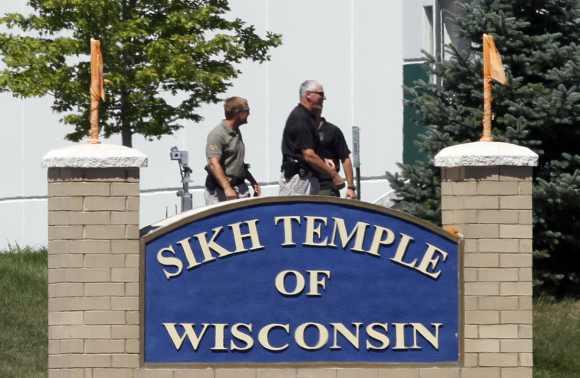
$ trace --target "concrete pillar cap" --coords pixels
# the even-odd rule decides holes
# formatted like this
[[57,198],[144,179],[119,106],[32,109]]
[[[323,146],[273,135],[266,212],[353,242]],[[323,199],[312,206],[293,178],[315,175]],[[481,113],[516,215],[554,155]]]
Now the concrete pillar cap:
[[75,144],[66,147],[50,151],[43,157],[42,166],[49,168],[57,167],[62,168],[117,168],[140,167],[146,167],[148,162],[147,156],[138,150],[120,145],[106,144]]
[[485,142],[480,141],[469,143],[456,145],[444,148],[434,157],[434,165],[438,167],[484,166],[537,166],[538,162],[538,155],[528,148],[512,144],[500,142]]

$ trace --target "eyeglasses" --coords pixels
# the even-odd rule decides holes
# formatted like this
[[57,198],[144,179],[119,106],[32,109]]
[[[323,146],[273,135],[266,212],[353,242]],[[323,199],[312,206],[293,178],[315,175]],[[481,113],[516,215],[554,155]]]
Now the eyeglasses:
[[325,99],[326,99],[325,94],[323,91],[307,91],[311,93],[317,94]]
[[243,108],[238,110],[239,113],[244,112],[250,112],[250,108]]

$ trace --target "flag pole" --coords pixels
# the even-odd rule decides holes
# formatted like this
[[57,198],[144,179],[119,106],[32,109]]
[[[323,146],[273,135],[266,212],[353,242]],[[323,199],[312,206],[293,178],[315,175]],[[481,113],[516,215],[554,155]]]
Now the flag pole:
[[483,126],[483,133],[480,141],[494,141],[491,133],[492,121],[492,85],[491,63],[488,36],[487,34],[483,34],[483,79],[484,101]]
[[104,99],[103,64],[100,41],[91,38],[90,44],[91,56],[91,73],[90,96],[90,120],[89,143],[94,144],[99,144],[99,100]]

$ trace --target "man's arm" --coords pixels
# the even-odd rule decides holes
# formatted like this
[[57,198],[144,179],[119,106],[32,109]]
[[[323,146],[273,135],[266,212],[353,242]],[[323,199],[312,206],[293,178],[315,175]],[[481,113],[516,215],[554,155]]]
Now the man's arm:
[[336,126],[331,124],[336,131],[335,135],[333,139],[333,147],[335,152],[338,156],[341,161],[344,170],[347,183],[347,187],[346,198],[351,199],[355,199],[356,195],[354,183],[353,179],[354,179],[352,162],[350,158],[350,151],[345,140],[344,135],[340,129]]
[[259,196],[261,195],[261,188],[258,182],[257,181],[248,169],[246,169],[246,176],[245,178],[249,181],[251,185],[254,190],[254,196],[258,197]]
[[334,186],[338,189],[344,188],[344,180],[337,172],[326,164],[313,149],[309,148],[302,150],[302,154],[304,161],[310,165],[311,167],[319,172],[328,174],[331,178]]
[[354,179],[353,172],[353,168],[352,163],[350,157],[348,157],[343,160],[342,161],[343,168],[344,170],[347,183],[347,190],[346,197],[350,199],[355,199],[356,197],[356,190],[354,184],[353,177]]
[[208,158],[208,166],[211,173],[216,180],[219,186],[223,189],[226,199],[233,199],[238,198],[238,194],[234,191],[228,179],[227,178],[219,160],[220,158],[216,156]]

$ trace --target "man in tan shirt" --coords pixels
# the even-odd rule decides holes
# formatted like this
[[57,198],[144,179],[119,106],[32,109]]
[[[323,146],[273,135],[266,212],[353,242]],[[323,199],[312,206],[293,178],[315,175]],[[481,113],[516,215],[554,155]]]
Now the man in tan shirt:
[[206,156],[208,163],[206,167],[208,174],[206,181],[205,199],[206,205],[238,198],[246,198],[250,196],[246,180],[250,182],[257,197],[261,194],[261,188],[249,171],[248,166],[245,162],[245,147],[239,127],[247,122],[250,111],[247,100],[240,97],[232,97],[225,100],[224,107],[225,119],[208,133],[206,148]]

